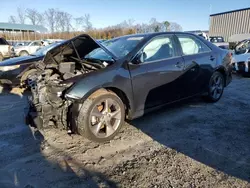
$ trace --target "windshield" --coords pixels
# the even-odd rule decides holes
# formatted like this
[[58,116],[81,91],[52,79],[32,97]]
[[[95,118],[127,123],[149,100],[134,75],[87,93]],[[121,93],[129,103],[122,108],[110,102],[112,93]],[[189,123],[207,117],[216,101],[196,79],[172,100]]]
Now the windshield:
[[[124,57],[134,49],[137,45],[143,38],[144,37],[122,37],[120,38],[119,38],[108,40],[104,42],[102,42],[102,45],[105,47],[117,57],[119,58],[123,58]],[[97,48],[85,56],[84,58],[93,59],[98,59],[107,61],[111,61],[113,60],[111,56],[106,53],[102,48]]]
[[30,55],[38,56],[42,56],[46,55],[47,52],[51,49],[62,43],[63,42],[56,42],[58,43],[54,43],[47,46],[41,48],[34,53]]

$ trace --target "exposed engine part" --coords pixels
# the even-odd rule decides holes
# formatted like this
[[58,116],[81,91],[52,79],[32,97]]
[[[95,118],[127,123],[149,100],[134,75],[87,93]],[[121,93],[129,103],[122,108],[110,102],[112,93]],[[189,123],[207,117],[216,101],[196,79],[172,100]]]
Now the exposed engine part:
[[62,62],[64,63],[60,63],[59,66],[59,71],[62,73],[74,73],[75,69],[75,62]]
[[[84,68],[82,68],[74,62],[63,62],[56,66],[48,66],[51,68],[45,68],[44,70],[38,69],[37,70],[39,73],[39,77],[38,74],[28,76],[27,83],[31,90],[32,94],[32,98],[30,99],[31,107],[30,111],[37,116],[31,118],[36,119],[36,123],[40,123],[39,128],[45,128],[54,127],[71,131],[70,125],[67,119],[69,111],[69,108],[72,103],[64,98],[64,94],[67,90],[73,83],[62,84],[62,82],[70,78],[90,72],[98,68],[93,68],[91,64],[89,68],[83,64]],[[53,67],[59,67],[57,68]]]
[[30,99],[30,109],[29,118],[35,121],[36,126],[40,128],[55,127],[68,130],[69,132],[73,131],[68,117],[72,115],[70,110],[72,106],[72,101],[67,100],[64,96],[68,89],[81,77],[80,75],[86,74],[109,66],[109,62],[102,61],[97,59],[81,58],[100,47],[92,38],[80,37],[55,48],[48,52],[43,60],[35,64],[30,67],[32,74],[25,74],[26,81],[25,82],[31,90],[32,96]]

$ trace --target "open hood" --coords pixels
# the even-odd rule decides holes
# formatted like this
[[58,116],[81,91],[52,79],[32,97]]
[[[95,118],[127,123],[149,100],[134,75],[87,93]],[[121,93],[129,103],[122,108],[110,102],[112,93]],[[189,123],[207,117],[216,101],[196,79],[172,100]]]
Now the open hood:
[[115,55],[102,45],[98,42],[96,41],[88,35],[87,34],[83,34],[76,37],[66,41],[48,51],[44,58],[44,63],[46,64],[52,61],[60,61],[59,59],[63,56],[71,56],[73,57],[82,59],[83,58],[92,51],[98,48],[101,48],[109,55],[115,60],[117,59]]

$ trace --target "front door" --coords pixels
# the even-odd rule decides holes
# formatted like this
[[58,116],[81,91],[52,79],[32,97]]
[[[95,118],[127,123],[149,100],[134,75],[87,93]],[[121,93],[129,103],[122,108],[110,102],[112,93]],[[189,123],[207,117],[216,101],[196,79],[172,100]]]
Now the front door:
[[144,46],[141,53],[143,56],[142,62],[138,64],[129,63],[129,67],[131,75],[133,88],[135,105],[137,110],[143,110],[149,108],[154,107],[177,100],[180,98],[182,90],[180,79],[183,73],[184,61],[182,57],[177,55],[177,52],[174,40],[173,35],[163,35],[154,38]]

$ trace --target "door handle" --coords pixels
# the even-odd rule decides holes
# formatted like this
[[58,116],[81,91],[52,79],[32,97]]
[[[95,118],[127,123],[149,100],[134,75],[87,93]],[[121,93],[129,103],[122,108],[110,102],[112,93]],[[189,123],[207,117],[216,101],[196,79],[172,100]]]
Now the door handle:
[[177,62],[175,65],[175,67],[179,68],[183,68],[184,67],[184,63],[182,62]]
[[212,61],[216,58],[214,56],[210,56],[210,60]]

